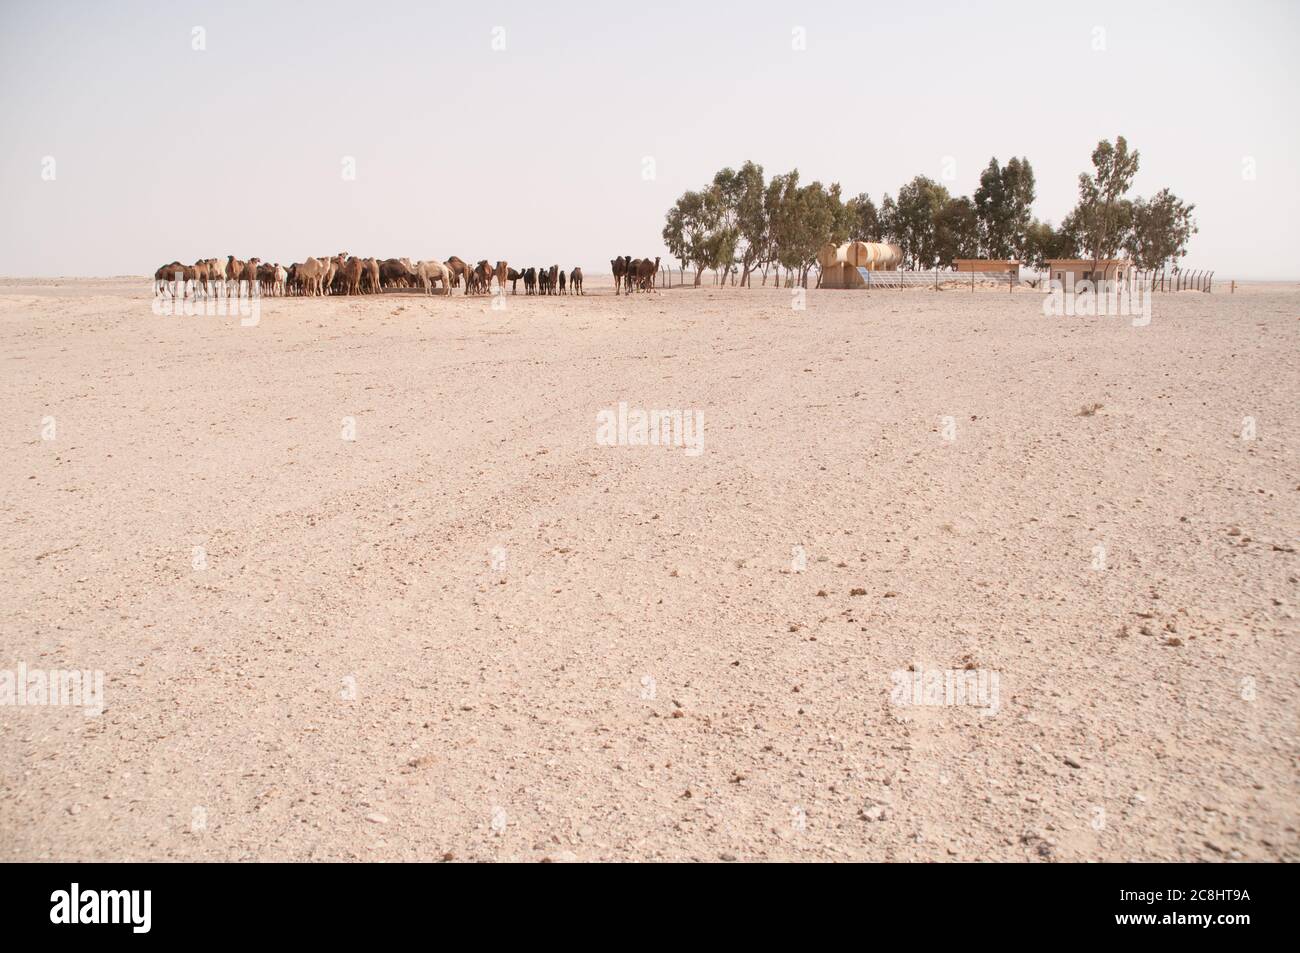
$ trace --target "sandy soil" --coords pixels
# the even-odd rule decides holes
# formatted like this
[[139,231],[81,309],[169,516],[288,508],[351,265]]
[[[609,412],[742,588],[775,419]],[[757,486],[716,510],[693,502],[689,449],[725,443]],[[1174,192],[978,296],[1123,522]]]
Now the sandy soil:
[[[960,860],[1300,859],[1296,618],[1300,492],[1295,415],[1300,402],[1300,294],[1294,286],[1158,296],[1151,325],[1136,329],[1124,318],[1045,318],[1035,292],[811,292],[801,312],[783,290],[682,290],[633,298],[511,298],[502,313],[481,299],[405,296],[266,301],[255,328],[227,318],[153,316],[145,280],[61,281],[0,286],[0,429],[3,433],[0,668],[103,670],[106,708],[98,718],[70,706],[0,706],[0,848],[8,859],[817,859]],[[597,414],[618,406],[702,412],[703,448],[597,445]],[[908,670],[997,676],[997,705],[900,703]]]

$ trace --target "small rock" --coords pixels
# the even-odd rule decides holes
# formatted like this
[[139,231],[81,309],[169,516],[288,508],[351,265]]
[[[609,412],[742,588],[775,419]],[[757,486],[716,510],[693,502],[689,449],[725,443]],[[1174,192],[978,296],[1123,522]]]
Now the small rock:
[[1075,769],[1082,769],[1082,764],[1075,758],[1071,756],[1065,756],[1063,760],[1066,765]]
[[387,824],[389,820],[385,815],[375,812],[373,812],[366,815],[365,819],[369,822],[379,824]]

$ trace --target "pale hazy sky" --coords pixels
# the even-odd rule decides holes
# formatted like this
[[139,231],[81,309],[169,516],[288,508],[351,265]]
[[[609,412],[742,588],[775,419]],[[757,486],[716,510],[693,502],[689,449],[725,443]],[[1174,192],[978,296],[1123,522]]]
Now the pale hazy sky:
[[[141,275],[170,260],[233,255],[285,262],[340,250],[379,256],[488,258],[604,271],[615,254],[661,255],[663,214],[682,190],[702,186],[718,168],[753,159],[770,175],[798,166],[802,176],[880,197],[919,173],[940,179],[952,157],[951,192],[969,195],[989,157],[1028,156],[1038,179],[1037,215],[1057,222],[1074,204],[1077,178],[1098,139],[1123,134],[1143,157],[1134,192],[1149,195],[1165,185],[1195,204],[1200,229],[1185,264],[1236,277],[1300,278],[1295,227],[1299,217],[1300,3],[874,3],[856,2],[461,3],[23,2],[3,0],[0,33],[0,275]],[[355,156],[356,180],[341,176],[344,156]],[[806,50],[791,49],[794,28],[806,30]],[[205,29],[206,50],[192,49],[194,27]],[[46,156],[55,158],[53,182],[41,179]],[[655,179],[643,180],[643,158],[654,157]]]

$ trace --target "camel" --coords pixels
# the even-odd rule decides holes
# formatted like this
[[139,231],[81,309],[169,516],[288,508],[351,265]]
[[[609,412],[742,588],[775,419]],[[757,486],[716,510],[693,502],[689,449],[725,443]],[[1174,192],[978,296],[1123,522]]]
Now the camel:
[[268,263],[262,263],[257,268],[257,280],[261,294],[266,295],[273,295],[275,282],[275,265]]
[[214,259],[199,259],[193,266],[196,296],[201,291],[206,295],[212,295],[214,281],[220,277],[224,277],[224,268],[214,270],[213,265]]
[[583,277],[581,267],[575,267],[572,271],[569,278],[570,294],[583,295]]
[[273,265],[272,288],[272,296],[283,296],[286,294],[288,274],[286,270],[277,262]]
[[443,288],[442,293],[450,297],[452,285],[451,287],[452,272],[446,264],[435,260],[418,262],[414,267],[413,273],[417,276],[427,294],[433,294],[432,287],[435,282],[441,281]]
[[351,256],[346,252],[341,252],[333,256],[323,256],[319,259],[324,267],[322,278],[322,294],[345,293],[347,285],[344,273],[344,267]]
[[498,285],[503,295],[509,272],[508,262],[504,261],[497,261],[495,268],[495,277]]
[[313,257],[308,257],[304,263],[292,265],[292,270],[303,294],[310,296],[320,295],[324,293],[324,278],[328,268],[325,263]]
[[[511,294],[517,294],[517,283],[519,279],[525,277],[525,273],[510,267],[507,272],[507,279],[511,285]],[[525,278],[526,289],[527,291],[527,282]]]
[[611,261],[611,267],[614,278],[616,296],[620,293],[620,289],[624,282],[630,258],[617,257]]
[[533,295],[537,294],[538,272],[535,267],[529,267],[524,273],[525,291],[526,295]]
[[379,263],[381,284],[386,287],[398,286],[403,287],[408,287],[418,280],[414,267],[408,259],[387,259]]
[[490,287],[491,281],[494,275],[494,270],[487,260],[480,260],[473,270],[473,287],[475,293],[486,293]]
[[538,268],[538,282],[537,295],[547,295],[551,292],[549,291],[550,281],[550,274],[549,270],[545,266]]
[[227,293],[226,284],[227,265],[225,261],[219,258],[206,259],[208,266],[209,280],[214,289],[222,293]]
[[258,278],[257,267],[261,260],[257,258],[250,258],[245,264],[241,280],[247,283],[247,294],[251,295],[255,294],[255,288]]
[[157,294],[166,289],[175,298],[179,286],[180,295],[184,298],[186,282],[193,277],[193,268],[182,264],[178,261],[174,261],[161,267],[155,272],[155,290]]
[[458,287],[462,279],[465,279],[465,283],[466,287],[465,294],[469,294],[469,283],[468,278],[470,269],[466,262],[456,256],[452,256],[444,263],[451,269],[453,276],[453,287]]
[[380,271],[378,262],[374,257],[362,259],[362,277],[363,281],[367,282],[371,293],[380,293],[381,289],[380,282]]
[[552,265],[549,270],[548,277],[548,294],[557,294],[556,290],[559,273],[559,265]]
[[562,269],[558,269],[558,295],[566,295],[566,272]]
[[647,258],[640,260],[639,267],[637,273],[637,280],[640,290],[650,291],[654,291],[654,281],[658,273],[660,258],[657,256],[653,263]]
[[237,291],[239,282],[242,278],[245,270],[245,262],[237,259],[232,255],[229,255],[226,262],[224,278],[228,285],[233,284],[235,292]]
[[347,295],[361,294],[360,285],[364,267],[362,260],[354,256],[349,258],[344,262],[340,263],[339,274],[343,288],[343,293]]

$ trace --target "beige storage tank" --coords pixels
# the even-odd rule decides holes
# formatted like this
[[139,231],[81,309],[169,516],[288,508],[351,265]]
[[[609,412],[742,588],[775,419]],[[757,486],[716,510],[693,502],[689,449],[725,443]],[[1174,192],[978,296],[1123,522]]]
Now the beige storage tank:
[[846,262],[845,253],[847,245],[836,245],[832,243],[827,243],[819,250],[817,258],[819,266],[824,270],[830,270],[833,266]]
[[902,254],[900,246],[889,243],[867,242],[855,241],[839,247],[838,251],[839,259],[855,269],[860,267],[872,271],[883,271],[896,270],[901,266]]
[[846,262],[855,268],[862,267],[872,269],[875,255],[873,244],[859,241],[849,243],[846,247]]
[[903,258],[901,246],[891,243],[881,243],[877,245],[875,270],[888,271],[901,269]]

